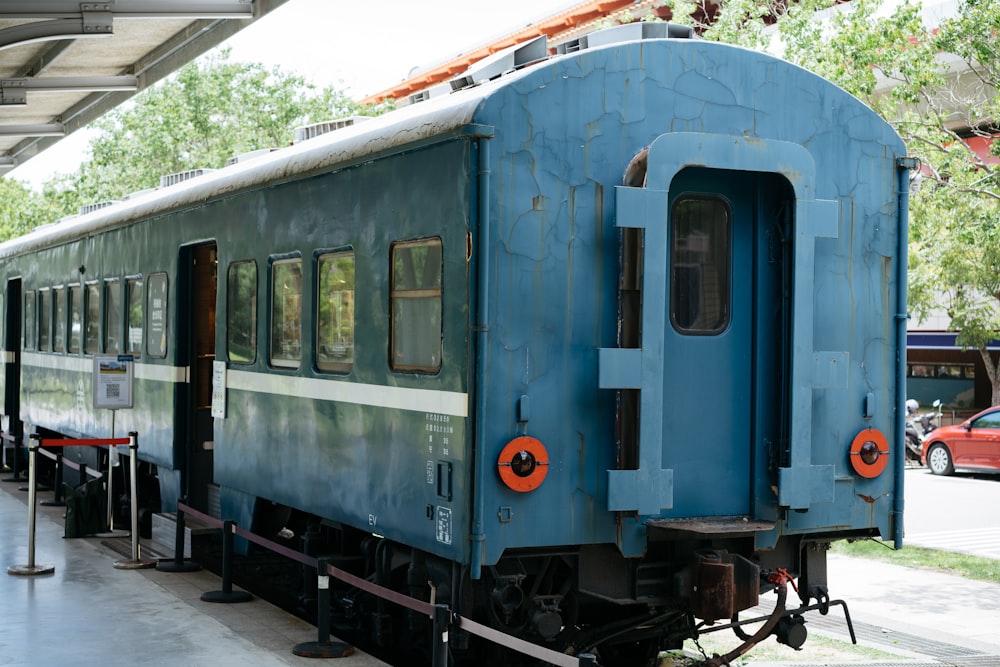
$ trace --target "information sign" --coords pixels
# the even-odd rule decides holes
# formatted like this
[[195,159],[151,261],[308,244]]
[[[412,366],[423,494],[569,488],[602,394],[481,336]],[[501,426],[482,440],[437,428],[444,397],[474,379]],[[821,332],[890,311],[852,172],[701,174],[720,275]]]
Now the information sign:
[[112,409],[133,408],[133,355],[104,355],[94,357],[93,388],[94,407],[98,409]]

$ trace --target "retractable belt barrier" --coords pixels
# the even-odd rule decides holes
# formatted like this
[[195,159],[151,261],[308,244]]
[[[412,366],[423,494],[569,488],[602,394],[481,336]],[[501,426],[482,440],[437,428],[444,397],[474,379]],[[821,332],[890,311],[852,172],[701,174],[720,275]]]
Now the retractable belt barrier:
[[[371,582],[330,564],[327,558],[316,558],[287,547],[240,528],[232,521],[211,517],[179,501],[178,506],[178,522],[182,513],[223,531],[222,591],[205,592],[201,600],[220,602],[240,602],[252,599],[249,594],[232,590],[232,551],[232,535],[237,535],[251,542],[306,566],[317,569],[318,579],[317,617],[318,641],[297,645],[292,651],[297,655],[308,657],[344,657],[353,653],[353,649],[345,644],[330,641],[329,596],[329,576],[382,599],[392,602],[431,619],[433,626],[432,667],[445,667],[448,663],[448,634],[452,626],[529,656],[543,660],[558,667],[579,667],[598,664],[594,655],[589,653],[572,656],[539,646],[504,633],[452,612],[448,605],[425,602]],[[177,553],[183,553],[183,541],[176,545]]]
[[[129,446],[130,468],[130,483],[132,559],[114,562],[114,567],[118,569],[134,569],[154,566],[156,562],[141,558],[139,540],[137,487],[137,433],[131,432],[127,438],[55,439],[42,439],[38,434],[31,434],[29,448],[28,508],[29,514],[28,564],[9,567],[7,572],[12,575],[26,575],[49,574],[54,572],[54,566],[40,565],[35,564],[36,505],[36,459],[40,447],[101,446],[114,446],[125,445]],[[57,464],[57,495],[61,486],[62,466],[66,465],[80,471],[82,477],[101,477],[101,473],[95,473],[82,464],[78,465],[64,459],[61,454],[53,454],[43,451],[43,455],[55,460]]]
[[[53,447],[58,446],[46,443],[56,442],[69,444],[60,444],[59,447],[70,446],[82,443],[78,440],[43,440],[42,447],[37,453],[55,462],[54,498],[50,500],[43,500],[38,503],[44,506],[65,506],[63,492],[64,466],[79,472],[81,481],[85,482],[90,478],[99,479],[105,476],[100,471],[91,469],[84,463],[78,463],[64,458],[61,452],[54,453],[45,450],[46,447]],[[119,438],[114,440],[126,442],[120,444],[128,444],[128,438]],[[109,444],[108,441],[101,440],[99,444]],[[89,445],[89,441],[84,441]]]

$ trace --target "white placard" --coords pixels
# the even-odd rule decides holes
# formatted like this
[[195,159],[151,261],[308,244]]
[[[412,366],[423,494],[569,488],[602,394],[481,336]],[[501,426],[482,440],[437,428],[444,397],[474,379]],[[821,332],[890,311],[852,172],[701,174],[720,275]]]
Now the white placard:
[[211,413],[214,418],[224,419],[226,416],[226,385],[227,367],[225,361],[213,361],[213,379],[212,408]]
[[133,355],[105,355],[94,357],[93,386],[93,400],[95,409],[109,409],[113,410],[133,407]]

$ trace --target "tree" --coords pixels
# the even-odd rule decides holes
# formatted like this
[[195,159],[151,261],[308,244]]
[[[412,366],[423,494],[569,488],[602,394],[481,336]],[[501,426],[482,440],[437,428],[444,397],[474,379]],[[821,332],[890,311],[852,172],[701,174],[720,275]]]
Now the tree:
[[59,216],[57,209],[49,202],[17,180],[6,178],[0,178],[0,202],[4,203],[0,209],[0,241],[16,237],[27,233],[36,226],[53,221]]
[[299,76],[275,68],[269,71],[261,64],[230,63],[228,49],[189,63],[167,79],[136,96],[133,101],[108,113],[93,124],[101,133],[89,144],[90,157],[77,172],[45,185],[45,198],[66,213],[74,213],[79,205],[120,198],[129,193],[158,186],[160,176],[199,168],[222,168],[228,158],[255,150],[290,145],[295,127],[349,115],[375,115],[384,109],[356,104],[342,92],[329,87],[319,89]]
[[[710,6],[675,4],[674,15],[696,25],[706,38],[779,52],[783,57],[833,81],[868,104],[894,126],[922,166],[914,181],[911,198],[909,272],[909,306],[919,321],[943,310],[963,349],[979,350],[992,384],[992,404],[1000,404],[1000,372],[996,356],[988,352],[987,345],[1000,331],[1000,166],[976,153],[969,143],[988,144],[1000,129],[1000,4],[995,0],[963,0],[955,17],[930,26],[922,19],[920,2],[905,0],[894,8],[881,0],[854,0],[840,5],[831,0],[804,0],[794,3],[727,0],[716,15]],[[992,143],[992,156],[1000,156],[1000,143]]]

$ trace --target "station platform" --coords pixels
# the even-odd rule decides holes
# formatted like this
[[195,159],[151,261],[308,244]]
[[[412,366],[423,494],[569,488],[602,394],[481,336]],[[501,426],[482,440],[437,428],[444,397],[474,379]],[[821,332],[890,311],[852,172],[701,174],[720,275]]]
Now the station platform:
[[[222,589],[220,577],[204,569],[190,573],[171,573],[150,569],[115,569],[114,562],[129,559],[115,550],[112,543],[99,537],[64,539],[63,507],[37,506],[35,564],[55,567],[53,573],[40,575],[10,575],[6,570],[28,563],[28,493],[17,489],[25,484],[0,483],[0,658],[0,665],[19,667],[99,664],[109,667],[204,665],[262,667],[280,665],[316,665],[318,660],[294,655],[293,646],[318,640],[316,627],[258,598],[237,604],[203,602],[201,594]],[[351,656],[318,661],[345,667],[366,667],[387,664],[357,650]],[[39,493],[39,499],[50,499],[51,493]]]

